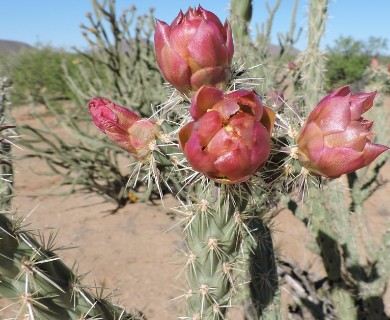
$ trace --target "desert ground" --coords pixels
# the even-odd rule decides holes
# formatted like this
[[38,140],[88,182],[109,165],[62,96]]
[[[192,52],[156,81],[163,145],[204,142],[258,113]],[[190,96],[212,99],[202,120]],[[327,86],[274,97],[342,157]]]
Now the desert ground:
[[[183,246],[183,236],[179,228],[170,228],[177,223],[170,210],[178,203],[172,196],[167,196],[156,205],[149,203],[133,203],[111,215],[106,212],[115,206],[110,203],[102,203],[102,199],[95,195],[73,195],[68,197],[47,195],[46,192],[60,181],[58,177],[39,174],[45,170],[45,163],[38,158],[30,159],[18,158],[15,162],[15,195],[13,205],[19,216],[27,217],[25,223],[31,229],[40,229],[47,234],[51,231],[58,231],[56,242],[58,247],[69,247],[69,249],[58,251],[59,256],[71,267],[76,260],[79,274],[87,273],[83,282],[87,285],[102,285],[115,292],[116,300],[129,310],[136,309],[141,310],[149,320],[176,319],[180,314],[180,301],[175,299],[183,294],[184,284],[183,276],[178,277],[182,271],[183,262],[179,251]],[[303,269],[318,268],[318,258],[301,245],[310,241],[303,225],[288,210],[284,210],[276,217],[274,235],[279,254],[299,265]],[[367,230],[375,235],[377,239],[385,231],[390,219],[389,199],[390,183],[370,197],[366,205]],[[36,122],[28,106],[15,108],[13,115],[17,124],[32,123]],[[11,317],[17,306],[0,311],[0,319]],[[232,319],[242,320],[242,310],[238,309],[231,314]],[[385,178],[390,179],[390,164],[388,163],[383,171]],[[390,314],[390,289],[387,293],[387,313]],[[10,303],[0,298],[0,309]],[[15,155],[22,156],[25,151],[14,149]],[[283,296],[288,298],[288,292],[283,289]]]

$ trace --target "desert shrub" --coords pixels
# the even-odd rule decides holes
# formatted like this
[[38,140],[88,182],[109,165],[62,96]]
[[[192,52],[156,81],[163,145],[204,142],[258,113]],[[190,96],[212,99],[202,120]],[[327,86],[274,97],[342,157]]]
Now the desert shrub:
[[364,73],[372,58],[375,57],[380,60],[384,59],[382,56],[386,48],[387,50],[387,40],[377,37],[371,37],[367,40],[356,40],[351,37],[344,37],[342,36],[337,39],[333,45],[327,48],[328,52],[327,61],[327,70],[326,75],[328,88],[332,88],[350,84],[354,84],[360,89],[362,89],[364,79]]
[[67,52],[62,49],[57,49],[47,45],[38,45],[36,49],[23,50],[15,54],[11,54],[3,55],[0,59],[1,69],[4,70],[4,74],[11,78],[14,84],[13,103],[19,105],[29,101],[40,102],[44,102],[43,95],[55,99],[69,99],[72,94],[65,82],[65,77],[62,68],[62,64],[66,63],[69,67],[71,74],[75,68],[74,62],[78,59],[77,55]]
[[[108,2],[93,0],[93,13],[86,14],[91,25],[81,25],[83,34],[91,48],[85,52],[80,51],[75,55],[67,55],[55,68],[60,68],[62,86],[66,86],[72,101],[66,107],[58,110],[52,95],[44,92],[43,101],[47,108],[46,112],[54,116],[55,120],[35,115],[41,120],[40,127],[23,126],[19,128],[24,137],[20,142],[29,151],[27,156],[42,158],[48,165],[51,174],[61,175],[63,179],[59,185],[71,185],[70,193],[83,192],[98,194],[116,204],[115,211],[132,201],[153,200],[156,194],[168,191],[162,186],[159,191],[149,185],[145,185],[145,180],[135,185],[129,184],[132,188],[131,192],[127,192],[126,185],[133,168],[121,170],[118,169],[120,162],[132,163],[133,159],[119,149],[111,146],[108,141],[96,139],[96,129],[89,126],[90,122],[87,105],[88,99],[95,96],[107,96],[144,116],[150,116],[152,112],[151,104],[158,105],[164,98],[163,78],[156,64],[152,39],[154,27],[153,14],[138,16],[134,7],[124,10],[119,17],[116,13],[115,1]],[[69,133],[72,139],[65,139],[50,126],[54,120]]]
[[365,70],[370,61],[370,57],[363,55],[355,55],[351,56],[338,54],[332,54],[328,56],[327,68],[328,66],[327,77],[327,87],[338,87],[349,84],[354,83],[362,79]]
[[117,14],[115,1],[104,1],[92,0],[93,12],[85,14],[89,23],[81,25],[82,33],[89,46],[89,51],[77,51],[80,57],[75,65],[76,73],[65,64],[64,68],[68,86],[75,96],[75,102],[84,106],[86,101],[94,96],[103,96],[108,97],[138,112],[144,116],[150,116],[152,112],[150,106],[159,104],[165,100],[164,80],[155,60],[153,38],[155,23],[152,8],[148,14],[139,15],[134,6],[124,9],[120,15]]

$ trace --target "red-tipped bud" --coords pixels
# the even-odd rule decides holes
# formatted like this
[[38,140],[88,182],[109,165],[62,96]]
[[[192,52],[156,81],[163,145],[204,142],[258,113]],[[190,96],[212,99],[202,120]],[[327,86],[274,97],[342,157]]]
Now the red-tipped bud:
[[265,163],[269,156],[270,152],[271,139],[270,135],[274,121],[274,112],[263,105],[254,91],[240,90],[225,94],[219,89],[203,86],[194,96],[190,108],[190,112],[194,120],[183,127],[179,133],[179,142],[185,156],[192,167],[217,182],[227,184],[239,183],[247,180]]
[[191,95],[197,90],[204,85],[216,87],[223,87],[229,76],[229,68],[231,64],[234,51],[232,32],[228,22],[222,23],[214,13],[206,10],[199,6],[198,9],[191,8],[184,14],[180,11],[178,15],[170,25],[160,20],[156,20],[156,29],[154,39],[157,62],[165,78],[169,82],[180,92]]
[[378,59],[374,58],[372,58],[370,63],[370,67],[373,69],[377,69],[379,67],[379,63]]
[[128,152],[137,159],[141,161],[147,160],[150,153],[150,145],[156,138],[160,131],[160,127],[153,122],[147,119],[143,119],[138,115],[128,109],[114,103],[104,98],[94,98],[89,101],[88,107],[93,121],[98,128],[103,132],[119,147]]
[[294,61],[290,61],[289,60],[288,65],[289,70],[294,71],[292,70],[296,70],[297,66],[295,62]]
[[323,98],[309,116],[304,127],[303,127],[298,136],[298,156],[300,163],[310,171],[321,176],[332,178],[336,178],[343,174],[349,173],[368,165],[373,161],[382,153],[388,149],[388,146],[370,143],[373,136],[371,129],[373,122],[365,120],[361,115],[372,107],[376,92],[351,94],[349,87],[345,86],[334,91]]

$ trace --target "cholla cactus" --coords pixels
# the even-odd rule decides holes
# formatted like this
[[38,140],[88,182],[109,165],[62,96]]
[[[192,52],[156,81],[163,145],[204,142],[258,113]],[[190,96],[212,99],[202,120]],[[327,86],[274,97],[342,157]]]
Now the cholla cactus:
[[[144,143],[138,147],[148,150],[149,157],[142,159],[142,165],[149,166],[153,183],[165,183],[163,171],[168,170],[181,184],[179,195],[182,205],[174,209],[183,216],[182,222],[186,240],[185,261],[185,272],[188,286],[180,296],[187,302],[181,319],[225,319],[228,315],[228,310],[244,297],[250,296],[255,310],[255,317],[280,317],[277,270],[271,235],[271,225],[266,215],[283,192],[292,192],[296,178],[335,177],[369,164],[388,147],[377,145],[378,153],[370,151],[370,123],[361,118],[361,114],[372,106],[374,94],[361,94],[350,95],[349,88],[341,88],[323,99],[309,117],[306,125],[297,136],[303,121],[295,110],[283,109],[279,103],[284,101],[279,94],[274,105],[277,113],[264,105],[256,92],[245,89],[245,80],[233,78],[228,81],[224,78],[222,87],[220,79],[214,82],[216,70],[229,69],[233,44],[226,44],[227,25],[218,24],[214,15],[201,7],[197,10],[190,8],[186,15],[180,14],[170,26],[159,21],[155,37],[156,52],[159,65],[166,78],[176,89],[171,99],[157,108],[151,123],[158,123],[161,130],[150,148],[149,132],[140,127],[133,127],[134,119],[140,119],[131,112],[125,111],[112,122],[110,109],[105,120],[110,132],[117,130],[120,122],[129,124],[120,127],[121,133],[112,140],[119,146],[127,145],[133,137]],[[333,125],[346,134],[327,147],[335,152],[327,154],[327,161],[316,161],[317,151],[322,152],[328,142],[326,132],[320,136],[311,133],[327,129]],[[356,165],[336,169],[333,165],[340,156],[346,159],[356,157],[351,148],[356,149],[356,142],[361,148]],[[191,65],[206,47],[208,63]],[[94,121],[101,129],[102,125],[97,118],[101,113],[90,112]],[[190,36],[179,28],[183,28],[191,26]],[[193,77],[199,80],[198,71],[201,75],[201,81],[194,81]],[[209,38],[216,39],[212,47]],[[236,90],[238,81],[242,89]],[[132,154],[133,149],[123,148]],[[173,72],[177,66],[178,74]]]
[[13,165],[10,159],[11,155],[11,143],[10,139],[16,134],[11,130],[15,127],[12,123],[7,123],[9,120],[11,101],[10,96],[10,92],[12,89],[12,84],[11,80],[5,77],[4,78],[0,77],[0,150],[0,191],[3,197],[1,203],[4,207],[6,204],[10,205],[10,201],[13,190],[13,184],[12,180],[13,170]]
[[18,218],[14,213],[0,212],[0,294],[12,301],[8,307],[18,310],[15,315],[15,319],[35,319],[40,320],[67,319],[71,320],[85,319],[140,320],[145,319],[140,312],[128,313],[121,307],[113,302],[110,294],[104,295],[103,290],[95,292],[82,284],[83,276],[77,275],[76,267],[68,268],[53,251],[53,234],[46,243],[42,233],[35,237],[32,232],[25,229],[23,225],[23,219]]
[[[132,175],[137,181],[142,167],[148,172],[149,184],[167,185],[170,190],[181,190],[178,194],[181,205],[174,210],[182,215],[182,228],[185,234],[184,268],[187,284],[180,297],[186,301],[180,319],[226,319],[231,308],[250,296],[254,318],[281,319],[278,274],[288,273],[287,268],[278,267],[272,241],[272,210],[283,194],[290,195],[306,186],[309,179],[318,182],[346,173],[352,190],[374,192],[373,179],[368,179],[364,185],[357,183],[352,171],[367,165],[388,148],[372,142],[371,124],[360,116],[371,107],[375,95],[371,93],[350,94],[349,88],[340,88],[324,98],[307,118],[306,126],[296,107],[287,105],[282,94],[270,93],[262,100],[245,78],[237,78],[246,71],[232,72],[233,44],[228,23],[223,24],[210,12],[200,7],[179,15],[170,26],[158,20],[155,41],[158,63],[165,77],[175,89],[170,100],[158,106],[149,119],[144,108],[130,103],[123,106],[104,98],[94,98],[89,102],[90,113],[94,122],[114,143],[134,156],[138,162]],[[340,205],[345,195],[336,183],[325,183],[324,192],[312,187],[306,201],[309,209],[306,216],[295,206],[297,216],[310,220],[318,251],[324,264],[327,277],[315,284],[308,282],[305,273],[294,272],[294,289],[300,291],[299,301],[317,318],[346,319],[371,315],[382,317],[380,296],[384,289],[383,281],[389,278],[390,262],[385,253],[389,246],[389,232],[383,237],[381,249],[374,252],[369,272],[359,265],[360,258],[354,233],[348,227],[348,207]],[[29,315],[50,319],[54,317],[75,317],[132,318],[116,306],[108,305],[79,289],[74,273],[57,262],[49,250],[43,248],[5,219],[2,238],[12,245],[2,248],[2,273],[10,277],[3,280],[5,294],[28,296],[26,308],[38,305]],[[321,76],[312,81],[315,87],[304,84],[317,74],[307,53],[300,71],[307,107],[313,109],[322,94]],[[317,37],[310,37],[309,53],[315,52],[322,34],[327,0],[313,0],[312,19],[319,12],[318,20],[311,19],[311,24],[319,26]],[[27,252],[28,261],[12,260],[20,251]],[[19,288],[35,288],[38,292],[33,298]],[[23,269],[24,277],[10,278]],[[124,88],[124,83],[116,79],[119,91]],[[339,159],[354,160],[352,164],[341,163]],[[50,305],[42,307],[40,300]],[[172,180],[178,185],[171,189]],[[135,107],[135,112],[124,107]],[[313,293],[313,297],[307,297],[307,292]],[[88,137],[88,143],[96,139]],[[293,43],[291,34],[288,43]]]
[[82,276],[77,274],[77,267],[70,268],[61,261],[54,251],[54,234],[50,235],[48,240],[39,232],[34,233],[24,226],[24,219],[18,217],[11,209],[12,192],[10,192],[13,178],[12,165],[12,156],[10,150],[7,146],[12,143],[14,125],[9,125],[4,119],[8,114],[8,106],[11,83],[8,79],[0,78],[0,110],[2,119],[0,125],[0,170],[2,174],[1,178],[7,184],[1,184],[0,197],[0,294],[10,300],[10,304],[0,311],[7,309],[17,310],[14,314],[14,319],[50,320],[55,319],[116,319],[140,320],[145,319],[140,312],[129,313],[118,305],[112,302],[110,294],[105,295],[103,290],[94,292],[82,284]]

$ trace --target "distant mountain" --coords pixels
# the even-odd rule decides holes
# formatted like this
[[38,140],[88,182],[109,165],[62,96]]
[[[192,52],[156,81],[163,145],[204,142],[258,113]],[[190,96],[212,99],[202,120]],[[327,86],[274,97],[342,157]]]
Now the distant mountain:
[[[268,48],[268,51],[271,56],[278,56],[280,53],[281,47],[278,45],[270,44]],[[295,48],[292,48],[290,54],[293,56],[297,56],[300,52],[301,51]]]
[[35,48],[23,42],[8,40],[0,40],[0,54],[3,54],[15,52],[22,50],[34,49]]

